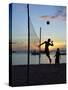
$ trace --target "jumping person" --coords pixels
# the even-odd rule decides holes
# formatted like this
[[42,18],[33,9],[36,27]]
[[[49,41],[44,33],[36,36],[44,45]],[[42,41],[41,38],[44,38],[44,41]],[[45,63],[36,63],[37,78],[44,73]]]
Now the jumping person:
[[50,62],[51,65],[51,60],[50,55],[49,46],[53,46],[53,40],[52,42],[50,38],[46,41],[45,41],[38,46],[40,46],[44,44],[45,44],[45,53],[48,58]]

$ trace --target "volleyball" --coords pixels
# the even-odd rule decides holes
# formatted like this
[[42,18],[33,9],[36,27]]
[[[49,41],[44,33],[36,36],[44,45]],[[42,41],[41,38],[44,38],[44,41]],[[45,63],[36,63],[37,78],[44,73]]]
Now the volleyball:
[[50,23],[50,21],[48,21],[45,23],[49,25]]

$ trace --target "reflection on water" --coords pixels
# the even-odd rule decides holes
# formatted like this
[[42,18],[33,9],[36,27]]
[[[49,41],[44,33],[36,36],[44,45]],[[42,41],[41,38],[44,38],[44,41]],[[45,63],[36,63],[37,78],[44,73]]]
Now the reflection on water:
[[[27,53],[12,53],[12,64],[15,65],[23,65],[27,64],[27,59],[28,61],[27,57],[28,59]],[[39,64],[39,55],[31,55],[30,53],[30,64]],[[48,64],[49,62],[49,61],[45,54],[41,54],[41,58],[40,63],[43,64]],[[61,63],[66,63],[66,55],[61,55],[60,62]],[[49,56],[51,56],[52,62],[53,63],[55,63],[55,59],[54,55],[56,54],[53,53]]]

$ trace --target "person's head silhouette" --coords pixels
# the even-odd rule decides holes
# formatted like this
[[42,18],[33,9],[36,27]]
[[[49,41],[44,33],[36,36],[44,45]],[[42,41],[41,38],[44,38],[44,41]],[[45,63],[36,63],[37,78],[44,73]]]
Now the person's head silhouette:
[[49,38],[48,41],[49,42],[52,40]]
[[58,49],[57,47],[57,51],[60,51],[59,47]]

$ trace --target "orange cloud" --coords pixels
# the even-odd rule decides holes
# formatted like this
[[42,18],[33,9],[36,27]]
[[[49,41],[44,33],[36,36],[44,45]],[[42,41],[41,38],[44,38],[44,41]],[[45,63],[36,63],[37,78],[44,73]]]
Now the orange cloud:
[[43,20],[48,20],[53,19],[57,19],[60,20],[58,19],[65,20],[66,20],[66,16],[58,15],[54,16],[40,16],[40,19]]

